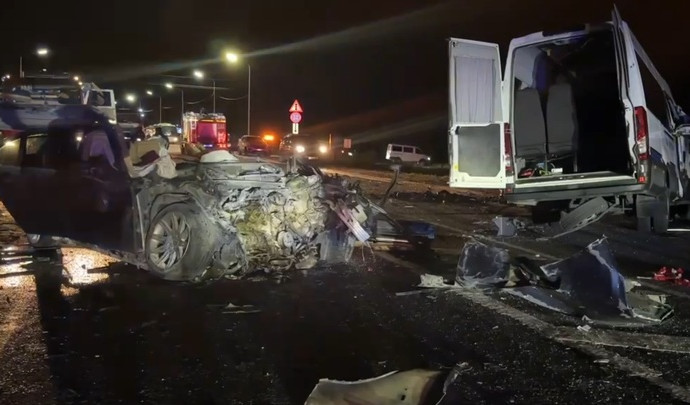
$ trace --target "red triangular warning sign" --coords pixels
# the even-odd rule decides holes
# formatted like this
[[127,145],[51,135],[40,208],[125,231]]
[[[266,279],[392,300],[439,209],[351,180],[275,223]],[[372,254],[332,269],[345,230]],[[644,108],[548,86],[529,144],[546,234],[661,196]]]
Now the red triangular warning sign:
[[290,112],[292,113],[293,112],[303,113],[303,110],[298,100],[295,100],[292,105],[289,111]]

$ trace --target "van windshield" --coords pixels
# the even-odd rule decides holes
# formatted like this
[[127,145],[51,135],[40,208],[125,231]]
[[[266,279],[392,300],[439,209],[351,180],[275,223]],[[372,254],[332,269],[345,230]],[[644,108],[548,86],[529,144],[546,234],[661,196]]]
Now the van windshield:
[[631,169],[624,116],[619,95],[614,44],[612,32],[609,28],[567,38],[543,42],[517,48],[513,56],[513,104],[512,121],[515,145],[516,168],[532,175],[535,167],[541,167],[547,175],[552,168],[558,168],[553,172],[564,173],[609,172],[629,174]]

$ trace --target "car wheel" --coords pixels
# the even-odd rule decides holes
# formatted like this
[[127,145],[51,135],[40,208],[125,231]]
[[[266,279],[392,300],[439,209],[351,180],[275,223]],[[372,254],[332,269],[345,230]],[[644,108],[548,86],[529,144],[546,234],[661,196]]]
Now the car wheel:
[[210,263],[213,251],[210,247],[214,239],[213,232],[208,231],[214,227],[203,215],[199,208],[190,204],[178,203],[166,207],[157,214],[149,227],[146,238],[145,251],[147,263],[150,271],[162,278],[168,280],[184,281],[193,280],[203,274]]

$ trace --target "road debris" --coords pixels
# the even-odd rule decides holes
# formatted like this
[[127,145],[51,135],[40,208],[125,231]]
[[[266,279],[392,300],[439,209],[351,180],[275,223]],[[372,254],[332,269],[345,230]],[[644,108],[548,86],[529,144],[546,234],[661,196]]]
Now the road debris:
[[228,305],[224,307],[225,310],[221,313],[226,314],[248,314],[257,313],[261,312],[261,310],[252,305],[235,305],[232,303],[228,303]]
[[590,332],[591,328],[592,329],[590,325],[581,325],[577,327],[577,329],[583,332]]
[[[636,290],[641,284],[627,280],[618,272],[618,267],[605,238],[593,242],[582,251],[564,260],[539,265],[526,258],[513,258],[506,249],[489,246],[474,240],[467,242],[463,248],[457,265],[456,286],[464,288],[497,289],[551,310],[585,319],[591,323],[597,322],[612,323],[659,323],[673,315],[673,308],[665,301],[667,297]],[[426,283],[433,284],[432,278]]]
[[440,371],[417,369],[401,372],[395,371],[374,378],[350,382],[324,379],[320,380],[306,400],[304,405],[336,405],[367,404],[390,405],[394,404],[405,405],[413,405],[422,404],[427,399],[429,390],[441,373]]
[[496,216],[492,221],[497,229],[497,236],[502,237],[511,237],[516,236],[519,230],[526,228],[525,224],[521,221],[515,218],[506,217],[500,216]]
[[441,288],[452,287],[452,285],[447,284],[442,276],[435,275],[429,274],[423,274],[419,276],[421,280],[418,287],[431,288]]
[[676,285],[687,287],[690,287],[690,280],[686,274],[683,268],[662,267],[662,268],[653,274],[653,279],[657,281],[671,282]]

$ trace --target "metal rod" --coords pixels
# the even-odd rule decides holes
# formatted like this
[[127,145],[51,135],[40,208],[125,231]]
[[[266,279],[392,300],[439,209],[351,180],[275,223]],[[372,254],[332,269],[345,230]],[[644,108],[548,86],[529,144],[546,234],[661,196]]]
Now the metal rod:
[[213,113],[216,113],[216,84],[215,79],[212,79],[213,87]]
[[19,58],[19,77],[22,78],[24,77],[23,68],[23,58],[21,55]]
[[163,96],[159,95],[159,123],[162,122],[162,97]]

